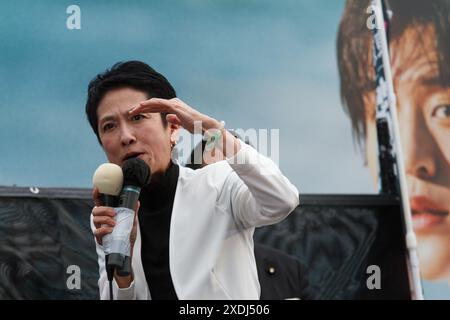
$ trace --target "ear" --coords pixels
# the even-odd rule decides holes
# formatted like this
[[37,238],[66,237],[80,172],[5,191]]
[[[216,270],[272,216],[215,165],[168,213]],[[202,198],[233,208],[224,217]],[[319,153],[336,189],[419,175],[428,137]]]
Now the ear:
[[176,144],[176,143],[178,140],[179,139],[180,125],[172,123],[169,122],[168,124],[170,131],[170,139],[172,144]]

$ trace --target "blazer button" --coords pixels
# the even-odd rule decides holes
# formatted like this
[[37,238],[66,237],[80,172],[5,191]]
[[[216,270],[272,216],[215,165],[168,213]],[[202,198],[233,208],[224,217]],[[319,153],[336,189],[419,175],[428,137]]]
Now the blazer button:
[[268,269],[268,273],[271,275],[275,274],[275,268],[273,267],[269,267]]

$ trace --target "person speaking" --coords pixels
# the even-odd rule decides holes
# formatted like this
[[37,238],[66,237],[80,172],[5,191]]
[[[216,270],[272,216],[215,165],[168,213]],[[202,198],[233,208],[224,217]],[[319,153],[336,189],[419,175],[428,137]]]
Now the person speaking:
[[[148,166],[151,173],[150,182],[141,188],[129,237],[131,268],[129,274],[115,272],[109,289],[102,238],[114,231],[116,210],[102,204],[99,190],[94,187],[93,194],[95,204],[91,216],[91,227],[96,240],[100,276],[98,281],[101,299],[131,299],[260,299],[260,290],[254,254],[253,234],[256,227],[277,223],[289,215],[300,204],[298,191],[280,171],[275,163],[238,139],[225,129],[225,124],[194,109],[176,97],[175,90],[166,78],[141,61],[129,61],[115,64],[111,69],[98,75],[89,83],[86,113],[90,124],[110,163],[122,166],[128,159],[137,158],[143,160]],[[192,133],[197,124],[201,124],[201,128],[208,145],[208,150],[218,150],[224,155],[222,160],[196,171],[179,165],[170,158],[181,127]]]

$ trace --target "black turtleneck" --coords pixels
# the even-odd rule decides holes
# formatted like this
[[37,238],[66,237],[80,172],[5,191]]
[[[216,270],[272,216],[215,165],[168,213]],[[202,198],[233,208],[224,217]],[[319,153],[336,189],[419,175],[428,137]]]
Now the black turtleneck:
[[159,180],[142,189],[140,197],[139,223],[142,241],[141,255],[144,271],[152,299],[157,300],[176,300],[177,298],[170,273],[169,264],[169,244],[170,224],[175,194],[179,173],[179,166],[171,162],[170,166]]

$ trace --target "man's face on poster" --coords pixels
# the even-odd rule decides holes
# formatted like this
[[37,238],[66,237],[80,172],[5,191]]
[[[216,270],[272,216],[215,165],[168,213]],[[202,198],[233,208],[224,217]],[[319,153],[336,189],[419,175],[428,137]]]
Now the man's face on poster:
[[[450,116],[450,88],[444,86],[439,71],[434,29],[430,25],[407,28],[401,37],[391,42],[391,58],[394,87],[397,98],[398,115],[402,146],[404,154],[408,188],[413,216],[413,224],[418,239],[420,264],[423,276],[427,279],[450,279]],[[366,128],[366,152],[367,162],[374,180],[378,181],[375,106],[375,94],[371,93],[364,97]]]

